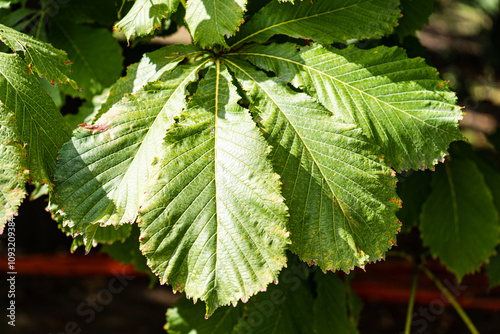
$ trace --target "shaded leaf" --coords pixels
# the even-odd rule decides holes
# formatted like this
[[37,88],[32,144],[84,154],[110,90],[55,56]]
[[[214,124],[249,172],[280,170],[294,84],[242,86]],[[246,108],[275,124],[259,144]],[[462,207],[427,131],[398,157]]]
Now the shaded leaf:
[[285,230],[286,207],[279,192],[279,180],[267,159],[269,148],[246,110],[238,105],[239,96],[226,69],[217,62],[200,84],[187,110],[167,133],[165,140],[165,152],[149,194],[139,218],[141,230],[141,250],[148,259],[148,264],[159,277],[161,282],[173,285],[195,300],[200,299],[207,303],[207,315],[211,315],[216,308],[248,298],[262,289],[277,278],[279,272],[286,262],[285,252],[288,234]]
[[397,217],[403,223],[402,228],[403,232],[408,232],[413,227],[417,225],[423,203],[425,202],[431,190],[430,188],[431,174],[429,171],[415,171],[412,170],[398,175],[399,182],[398,183],[397,191],[402,201],[402,208],[397,213]]
[[[108,243],[104,244],[100,250],[108,254],[116,260],[126,264],[130,263],[134,265],[135,269],[140,272],[145,272],[150,274],[153,276],[147,264],[146,258],[142,254],[139,249],[139,239],[140,231],[136,224],[131,226],[130,235],[125,239],[118,242]],[[127,225],[122,226],[127,228]]]
[[103,28],[95,28],[91,26],[74,24],[69,21],[63,20],[52,20],[49,37],[54,46],[59,47],[66,50],[73,63],[73,72],[71,76],[78,84],[81,88],[83,92],[65,89],[66,93],[71,95],[89,99],[93,96],[101,92],[104,88],[109,86],[119,78],[123,67],[122,64],[123,59],[118,41],[114,38],[110,32]]
[[15,30],[22,31],[26,26],[28,24],[32,22],[32,18],[28,20],[28,17],[32,15],[37,13],[37,11],[33,9],[24,8],[20,8],[7,14],[0,17],[0,23],[6,26],[14,28]]
[[167,311],[167,321],[166,328],[169,334],[203,333],[218,334],[242,334],[246,333],[259,334],[303,334],[312,333],[313,315],[313,295],[308,284],[309,272],[315,270],[311,268],[304,269],[301,265],[292,264],[289,268],[283,270],[279,277],[280,283],[276,285],[270,285],[267,290],[260,293],[253,297],[244,305],[240,303],[235,307],[221,307],[209,318],[205,321],[203,305],[198,304],[194,305],[190,301],[183,299],[176,302],[173,307]]
[[436,70],[426,65],[422,58],[408,59],[403,49],[383,46],[368,50],[364,50],[351,46],[342,50],[315,45],[297,53],[292,44],[273,45],[267,46],[253,46],[239,52],[258,66],[274,72],[281,78],[291,83],[319,100],[326,108],[346,121],[360,126],[371,141],[383,148],[387,163],[397,170],[416,169],[433,166],[444,156],[451,141],[463,139],[457,125],[462,116],[460,109],[456,104],[456,95],[449,90],[446,82],[440,79]]
[[161,20],[169,18],[171,14],[175,12],[178,6],[179,0],[136,0],[127,14],[116,24],[115,29],[122,31],[125,35],[128,41],[135,36],[142,36],[150,34],[155,29],[161,26]]
[[234,34],[243,21],[243,15],[247,0],[190,0],[187,2],[186,17],[185,19],[194,41],[202,47],[206,47],[218,44],[227,47],[225,37],[229,37]]
[[307,281],[310,273],[306,270],[304,271],[301,265],[293,264],[290,268],[284,269],[279,278],[281,283],[277,285],[270,285],[266,291],[260,293],[251,299],[245,307],[244,313],[240,318],[238,323],[233,333],[244,334],[242,333],[263,334],[273,333],[276,334],[303,334],[312,333],[313,321],[313,292]]
[[399,25],[395,30],[397,34],[401,38],[410,35],[414,35],[416,30],[421,30],[422,26],[428,23],[429,16],[436,11],[435,6],[435,0],[421,0],[417,1],[413,0],[401,0],[401,8],[402,16],[399,21]]
[[304,38],[325,44],[331,44],[335,42],[345,42],[350,39],[378,38],[392,31],[397,22],[399,15],[398,0],[316,0],[312,1],[298,1],[294,3],[280,3],[276,1],[271,1],[242,27],[241,31],[231,43],[231,49],[243,43],[254,42],[261,43],[265,42],[274,35],[281,34],[297,38]]
[[63,1],[59,0],[58,3],[59,9],[57,14],[59,17],[63,17],[74,24],[80,24],[84,23],[95,22],[108,27],[112,26],[117,20],[117,13],[120,8],[119,1],[85,0],[87,1]]
[[0,102],[0,231],[3,231],[3,227],[8,219],[16,215],[18,207],[21,203],[26,194],[25,186],[26,178],[27,160],[26,153],[21,140],[14,115],[7,107]]
[[273,148],[271,156],[275,171],[279,173],[283,181],[283,194],[290,211],[290,220],[288,227],[291,233],[292,244],[289,248],[310,264],[317,264],[324,270],[340,270],[348,271],[355,266],[362,266],[368,262],[380,259],[386,252],[400,227],[395,216],[398,201],[395,191],[395,178],[392,171],[380,162],[377,149],[365,139],[360,130],[332,115],[322,106],[305,94],[294,92],[276,78],[268,78],[264,73],[253,68],[250,64],[232,58],[226,61],[243,88],[252,100],[251,110],[256,113],[265,136]]
[[34,38],[19,32],[16,30],[0,24],[0,40],[15,52],[23,52],[25,60],[29,67],[39,75],[45,77],[50,83],[57,84],[69,83],[75,90],[78,88],[76,84],[69,76],[71,68],[69,59],[64,51],[59,50],[48,44],[40,41]]
[[109,96],[109,92],[106,88],[102,94],[94,96],[92,100],[86,101],[81,105],[76,114],[67,114],[63,116],[69,124],[73,130],[77,129],[79,124],[87,123],[92,124],[97,113]]
[[346,296],[346,289],[344,284],[335,274],[331,273],[324,274],[318,273],[314,277],[317,284],[316,290],[317,296],[314,302],[314,333],[358,333],[358,330],[350,320],[348,316]]
[[168,308],[166,313],[167,321],[165,328],[169,334],[189,334],[193,333],[214,334],[227,334],[234,333],[233,329],[243,312],[243,306],[240,304],[235,307],[230,306],[222,307],[215,312],[212,316],[207,319],[205,317],[205,307],[204,303],[198,303],[193,305],[192,301],[183,298],[174,303],[172,308]]
[[440,258],[441,262],[460,279],[466,274],[474,272],[493,254],[498,241],[498,234],[500,229],[497,212],[490,192],[480,171],[472,160],[452,156],[445,164],[438,165],[432,176],[432,191],[423,206],[420,218],[421,235],[424,245],[429,247],[432,254]]
[[42,184],[38,182],[32,182],[31,185],[35,188],[30,192],[29,197],[29,201],[33,201],[43,196],[45,196],[49,194],[49,192],[50,188],[48,184]]
[[499,285],[500,285],[500,246],[497,246],[495,251],[496,253],[495,255],[491,257],[488,264],[485,266],[485,270],[490,280],[489,288],[491,289]]

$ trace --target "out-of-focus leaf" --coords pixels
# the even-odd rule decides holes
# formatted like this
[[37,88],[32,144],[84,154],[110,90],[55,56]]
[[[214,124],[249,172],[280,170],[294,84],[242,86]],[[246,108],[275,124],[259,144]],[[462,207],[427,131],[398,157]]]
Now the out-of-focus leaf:
[[289,233],[285,229],[286,207],[279,192],[279,179],[266,159],[270,149],[247,111],[238,105],[239,97],[227,70],[217,62],[201,83],[186,110],[165,137],[165,150],[151,186],[139,219],[141,230],[141,249],[148,259],[148,264],[159,277],[160,281],[177,287],[195,300],[200,299],[207,303],[207,315],[211,315],[216,308],[248,298],[264,288],[277,277],[286,260],[285,251]]

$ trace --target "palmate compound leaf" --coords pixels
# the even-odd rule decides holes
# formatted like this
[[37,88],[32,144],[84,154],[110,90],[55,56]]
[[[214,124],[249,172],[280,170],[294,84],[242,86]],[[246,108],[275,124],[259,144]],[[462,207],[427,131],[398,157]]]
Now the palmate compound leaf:
[[190,0],[187,2],[186,15],[186,22],[193,38],[193,41],[203,47],[207,47],[217,44],[227,47],[225,38],[233,35],[243,21],[243,16],[247,0]]
[[426,65],[423,59],[409,59],[402,48],[380,46],[374,49],[364,50],[351,46],[343,50],[316,45],[297,51],[295,45],[286,43],[266,46],[254,45],[238,52],[259,67],[275,72],[279,77],[302,89],[322,103],[326,108],[346,121],[361,127],[369,140],[382,147],[387,163],[396,170],[417,169],[434,166],[445,154],[450,142],[463,139],[457,125],[462,116],[460,109],[455,103],[456,97],[448,88],[447,83],[440,79],[436,70]]
[[21,138],[19,134],[13,112],[0,102],[0,234],[2,233],[3,227],[8,219],[15,215],[18,207],[26,194],[25,188],[26,174],[22,171],[27,169],[27,161],[26,152],[23,146]]
[[0,101],[14,113],[19,135],[25,147],[28,159],[26,168],[29,173],[29,177],[40,183],[52,183],[50,176],[54,173],[57,153],[61,147],[71,136],[71,129],[57,109],[52,99],[40,85],[36,77],[28,71],[26,63],[17,55],[0,53]]
[[155,29],[161,26],[161,21],[164,19],[168,19],[172,13],[176,11],[180,0],[136,0],[134,4],[127,14],[116,24],[115,29],[122,31],[125,35],[128,41],[135,36],[142,36],[150,34]]
[[8,46],[13,52],[23,52],[26,62],[35,73],[44,77],[53,84],[65,84],[69,83],[75,90],[78,88],[75,82],[68,77],[70,73],[70,67],[71,63],[64,51],[59,50],[48,44],[38,40],[25,34],[21,33],[16,30],[0,24],[0,40]]
[[71,140],[64,145],[59,154],[55,180],[55,203],[59,209],[58,213],[64,217],[64,224],[71,227],[76,231],[85,229],[89,225],[98,222],[102,225],[118,225],[134,222],[144,195],[144,187],[151,175],[155,158],[163,151],[162,140],[166,131],[174,123],[174,117],[178,116],[185,105],[185,91],[187,85],[198,78],[198,73],[209,60],[201,59],[191,65],[180,66],[172,72],[165,75],[164,80],[149,84],[135,93],[128,95],[99,118],[96,125],[86,124],[76,131]]
[[335,42],[345,42],[350,39],[377,38],[391,32],[396,24],[400,13],[398,0],[319,0],[309,1],[305,0],[288,3],[280,3],[276,1],[271,1],[255,15],[241,28],[241,32],[229,43],[232,48],[250,42],[256,42],[261,43],[265,42],[274,35],[281,34],[297,38],[304,38],[325,44],[331,44]]
[[462,149],[453,146],[452,156],[445,163],[437,166],[436,171],[432,174],[431,193],[423,205],[420,220],[421,235],[424,245],[429,247],[433,256],[439,257],[440,261],[461,280],[464,275],[477,271],[488,258],[494,254],[500,229],[497,212],[491,192],[488,188],[484,177],[473,160],[459,155]]
[[200,299],[206,302],[206,314],[211,315],[216,308],[248,298],[261,290],[278,277],[279,272],[286,262],[285,251],[289,233],[285,231],[286,207],[280,194],[278,175],[273,173],[271,164],[267,160],[269,147],[247,111],[238,105],[239,96],[226,68],[217,61],[200,83],[197,91],[187,109],[165,137],[165,152],[147,198],[138,219],[141,230],[141,250],[148,260],[148,264],[159,277],[161,282],[170,284],[195,300]]
[[290,249],[303,260],[320,266],[322,270],[341,270],[348,271],[355,266],[362,266],[368,262],[379,260],[391,245],[400,227],[395,215],[399,203],[395,190],[395,174],[379,160],[378,149],[366,140],[359,129],[338,119],[308,95],[294,92],[277,78],[270,78],[247,62],[239,60],[235,57],[228,57],[226,61],[230,70],[234,72],[237,79],[252,101],[251,109],[258,117],[266,139],[273,148],[271,156],[275,171],[281,175],[283,186],[283,194],[290,212],[289,228],[292,242]]

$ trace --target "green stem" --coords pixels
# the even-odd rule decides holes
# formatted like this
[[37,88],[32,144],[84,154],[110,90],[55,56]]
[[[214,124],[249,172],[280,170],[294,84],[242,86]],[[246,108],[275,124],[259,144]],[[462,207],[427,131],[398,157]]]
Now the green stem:
[[186,5],[186,0],[180,0],[181,3],[185,9],[187,8]]
[[409,302],[407,312],[406,322],[405,329],[405,334],[410,334],[412,319],[413,310],[415,302],[415,298],[417,287],[419,270],[419,266],[418,264],[414,262],[413,265],[414,265],[413,269],[413,277]]
[[441,283],[429,269],[424,266],[421,267],[424,272],[434,283],[437,286],[450,302],[456,311],[462,319],[467,326],[471,333],[475,334],[479,334],[479,332],[474,325],[463,309],[456,300],[446,287]]

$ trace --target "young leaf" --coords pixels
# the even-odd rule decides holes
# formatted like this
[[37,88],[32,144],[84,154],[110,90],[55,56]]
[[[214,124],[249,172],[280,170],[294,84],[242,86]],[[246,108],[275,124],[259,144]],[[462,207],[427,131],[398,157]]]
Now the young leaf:
[[26,194],[25,186],[26,176],[24,172],[27,168],[27,161],[26,152],[23,146],[22,141],[18,132],[16,121],[13,113],[4,105],[0,102],[0,231],[2,231],[5,223],[11,217],[16,214],[18,207]]
[[358,333],[357,329],[350,320],[347,313],[346,290],[344,284],[335,274],[331,273],[323,274],[317,272],[314,278],[317,285],[317,297],[314,302],[314,328],[313,326],[314,333]]
[[172,13],[176,11],[178,6],[179,0],[136,0],[132,7],[125,17],[124,17],[116,24],[115,29],[122,31],[125,35],[128,42],[132,36],[142,36],[150,34],[155,29],[161,26],[161,21],[164,19],[168,19]]
[[464,275],[475,271],[494,253],[498,240],[499,227],[498,216],[491,194],[480,171],[472,160],[452,156],[445,164],[438,165],[432,176],[432,191],[422,208],[420,228],[424,245],[428,246],[432,254],[439,257],[443,264],[453,272],[460,280]]
[[71,76],[78,84],[82,88],[82,92],[65,89],[66,93],[74,96],[83,97],[89,99],[94,95],[99,94],[103,88],[110,86],[121,75],[123,58],[121,54],[121,49],[117,40],[106,29],[83,25],[77,25],[65,20],[51,20],[51,26],[49,37],[54,46],[61,48],[67,51],[69,56],[73,62],[73,72]]
[[54,192],[57,196],[55,201],[67,225],[81,231],[89,223],[99,222],[103,225],[119,225],[135,221],[139,207],[143,200],[146,183],[151,176],[154,160],[163,150],[162,139],[168,129],[185,106],[185,87],[197,78],[198,72],[208,61],[203,59],[190,66],[181,66],[165,77],[165,81],[152,83],[135,93],[128,95],[98,119],[97,125],[83,124],[74,134],[71,140],[63,146],[59,154]]
[[[24,8],[20,8],[7,14],[0,17],[0,23],[6,26],[14,28],[15,30],[22,31],[28,24],[32,22],[33,15],[37,13],[37,11],[33,9]],[[31,19],[29,18],[31,15]]]
[[426,65],[422,59],[408,59],[403,49],[383,46],[368,50],[363,50],[352,46],[342,50],[315,45],[299,52],[295,52],[295,46],[291,44],[273,45],[267,46],[253,46],[239,52],[259,67],[273,71],[281,78],[292,83],[296,87],[302,89],[320,101],[326,108],[346,121],[360,126],[369,139],[383,148],[387,163],[397,170],[414,169],[434,166],[445,154],[450,142],[462,139],[457,125],[462,116],[460,109],[455,103],[456,99],[455,94],[449,91],[447,84],[439,78],[436,70]]
[[53,101],[40,85],[36,77],[28,73],[26,64],[18,55],[0,53],[0,101],[14,113],[20,138],[25,145],[28,158],[26,169],[29,170],[30,175],[36,182],[52,184],[51,175],[53,175],[57,154],[61,146],[71,137],[71,129],[57,109]]
[[280,3],[276,1],[271,1],[245,24],[238,35],[231,42],[231,48],[250,42],[264,43],[274,35],[282,34],[296,38],[304,38],[325,44],[331,44],[335,42],[345,42],[350,39],[378,38],[391,32],[396,23],[399,15],[398,0],[315,0],[313,1],[298,1],[294,4],[290,3]]
[[277,277],[279,272],[286,262],[285,251],[289,233],[285,231],[286,207],[279,192],[279,180],[267,159],[269,148],[247,111],[238,105],[239,96],[226,69],[218,61],[201,82],[187,110],[165,136],[165,153],[149,195],[139,218],[142,235],[141,250],[148,259],[148,264],[163,282],[185,291],[188,296],[206,301],[207,315],[211,315],[216,308],[248,298],[264,288]]
[[247,0],[190,0],[187,2],[186,17],[186,22],[194,41],[202,47],[206,47],[218,44],[227,47],[225,37],[229,37],[233,35],[243,21],[243,15]]
[[261,127],[267,140],[273,148],[272,159],[275,171],[282,175],[283,193],[290,211],[289,227],[292,240],[291,250],[307,263],[319,265],[323,270],[349,270],[355,266],[362,266],[368,262],[380,259],[395,238],[399,226],[395,214],[398,203],[393,172],[379,161],[376,148],[365,139],[360,130],[331,115],[327,110],[306,94],[294,92],[276,78],[271,79],[248,63],[231,58],[226,61],[240,83],[252,100],[251,110],[256,113],[261,122]]
[[68,77],[70,73],[70,62],[65,52],[57,49],[48,44],[29,36],[21,33],[16,30],[0,24],[0,40],[8,46],[13,52],[23,52],[27,64],[39,75],[44,77],[53,84],[69,83],[75,90],[78,88],[75,82]]

